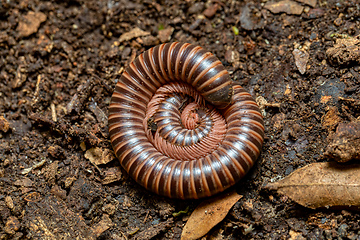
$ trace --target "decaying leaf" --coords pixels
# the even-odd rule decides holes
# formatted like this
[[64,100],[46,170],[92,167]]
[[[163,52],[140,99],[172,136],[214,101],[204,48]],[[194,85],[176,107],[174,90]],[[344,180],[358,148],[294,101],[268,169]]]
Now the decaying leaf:
[[223,194],[213,198],[204,201],[194,210],[183,229],[181,237],[181,240],[188,240],[197,239],[201,237],[207,233],[216,225],[223,220],[231,208],[242,196],[233,191],[233,192]]
[[348,165],[341,165],[334,162],[325,162],[323,163],[314,163],[301,168],[295,171],[288,176],[278,182],[267,184],[265,188],[273,190],[277,190],[278,193],[286,195],[294,201],[306,207],[313,209],[323,207],[352,207],[350,206],[360,207],[360,164]]

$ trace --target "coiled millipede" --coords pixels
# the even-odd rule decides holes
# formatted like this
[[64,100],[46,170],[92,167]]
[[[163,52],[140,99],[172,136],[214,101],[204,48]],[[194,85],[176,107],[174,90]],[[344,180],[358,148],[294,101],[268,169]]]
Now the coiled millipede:
[[195,199],[213,195],[220,192],[233,185],[243,177],[253,165],[260,153],[264,136],[263,118],[257,105],[249,93],[231,80],[227,71],[218,59],[212,54],[197,46],[191,44],[174,42],[159,45],[148,50],[141,54],[130,64],[117,83],[111,101],[109,109],[109,133],[114,151],[124,169],[128,172],[130,176],[147,189],[161,195],[173,198],[188,199]]

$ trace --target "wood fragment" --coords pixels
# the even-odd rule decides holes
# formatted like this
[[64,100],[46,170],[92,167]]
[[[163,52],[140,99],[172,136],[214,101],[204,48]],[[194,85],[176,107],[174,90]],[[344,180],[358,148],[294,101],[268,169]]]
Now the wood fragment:
[[42,74],[40,74],[37,76],[37,80],[34,94],[32,100],[32,105],[34,105],[39,99],[40,84],[43,78]]
[[55,122],[57,122],[57,118],[56,109],[54,103],[51,103],[50,106],[51,110],[52,120]]
[[77,115],[83,109],[85,101],[88,99],[91,93],[91,91],[96,81],[95,81],[92,79],[88,79],[88,80],[84,82],[80,85],[78,86],[77,91],[73,96],[69,102],[66,107],[66,113],[70,115],[73,110]]
[[102,219],[92,227],[92,230],[95,236],[98,237],[104,232],[114,225],[114,224],[110,218],[107,214],[104,214],[102,217]]

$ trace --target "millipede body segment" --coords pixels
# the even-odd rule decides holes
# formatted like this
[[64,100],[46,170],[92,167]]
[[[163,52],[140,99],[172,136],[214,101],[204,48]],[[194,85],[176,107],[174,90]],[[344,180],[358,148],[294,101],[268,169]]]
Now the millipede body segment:
[[256,103],[248,92],[232,81],[227,71],[221,63],[214,55],[195,45],[175,42],[159,45],[144,52],[133,61],[122,75],[115,88],[109,109],[109,132],[114,151],[124,169],[140,184],[149,190],[161,195],[173,198],[188,199],[195,199],[213,195],[220,192],[233,185],[243,177],[253,165],[260,153],[264,135],[263,118]]

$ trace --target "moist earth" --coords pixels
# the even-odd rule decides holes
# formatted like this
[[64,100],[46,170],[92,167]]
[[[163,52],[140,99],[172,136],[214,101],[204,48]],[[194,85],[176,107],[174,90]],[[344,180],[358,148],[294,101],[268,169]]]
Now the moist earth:
[[233,207],[225,219],[210,232],[206,239],[360,239],[360,214],[350,209],[306,209],[284,196],[265,190],[262,186],[287,176],[296,169],[315,162],[332,161],[323,153],[334,139],[337,126],[342,123],[359,121],[360,91],[359,43],[360,7],[358,1],[313,0],[259,1],[192,1],[148,0],[124,1],[93,1],[69,0],[63,1],[5,0],[0,3],[0,239],[180,239],[181,232],[190,214],[203,200],[183,201],[169,199],[152,194],[130,179],[114,156],[108,134],[108,107],[114,87],[124,70],[136,56],[145,50],[162,42],[179,41],[200,45],[217,56],[227,69],[233,79],[251,93],[260,106],[265,122],[265,140],[260,158],[248,175],[233,188],[243,196]]

